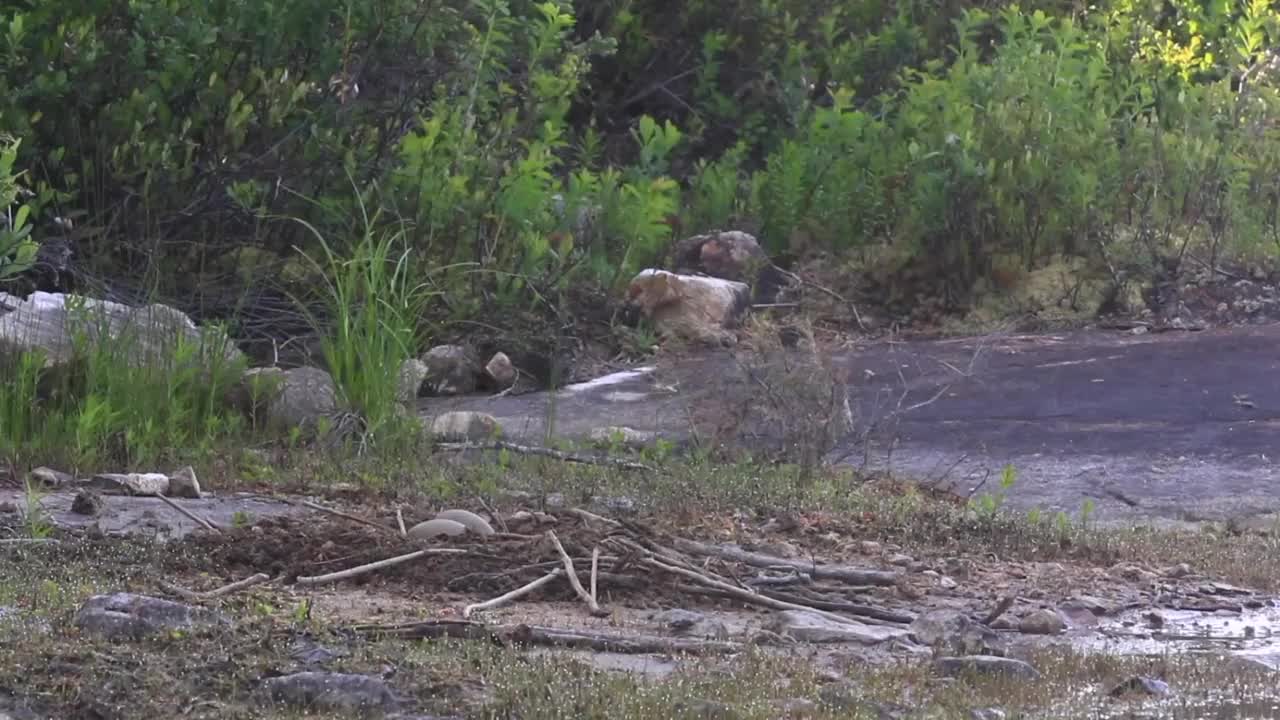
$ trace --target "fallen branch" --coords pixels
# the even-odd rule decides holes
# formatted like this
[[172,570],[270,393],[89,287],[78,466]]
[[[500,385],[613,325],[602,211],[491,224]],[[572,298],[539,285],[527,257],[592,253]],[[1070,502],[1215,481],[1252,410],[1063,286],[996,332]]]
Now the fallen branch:
[[399,534],[396,530],[380,523],[347,513],[323,506],[310,501],[301,501],[300,504],[308,508],[378,529],[393,534]]
[[4,539],[0,539],[0,545],[16,545],[39,544],[60,544],[59,539],[49,538],[8,538]]
[[159,583],[162,589],[191,601],[198,602],[212,600],[269,581],[271,576],[259,573],[241,580],[236,581],[210,591],[202,592],[193,591],[174,584],[163,582]]
[[598,547],[593,548],[590,581],[590,595],[592,602],[597,602],[597,586],[598,568],[600,555]]
[[591,634],[541,626],[523,624],[491,626],[472,621],[435,620],[391,625],[363,625],[352,627],[352,631],[360,634],[401,639],[456,639],[489,640],[503,645],[518,644],[582,649],[627,654],[686,654],[693,655],[728,654],[742,651],[744,646],[738,643],[687,638],[668,638],[648,636],[629,636],[610,634]]
[[819,565],[811,562],[782,558],[746,551],[734,546],[711,545],[685,539],[677,538],[674,543],[679,550],[705,556],[711,556],[760,568],[787,567],[806,573],[815,579],[832,579],[856,585],[893,586],[898,578],[898,573],[833,565]]
[[206,519],[199,516],[183,507],[175,501],[161,494],[155,496],[169,506],[194,522],[213,532],[221,532],[219,529]]
[[916,616],[909,613],[897,612],[889,609],[863,604],[803,597],[772,590],[764,590],[760,593],[774,599],[806,605],[823,610],[846,613],[864,618],[863,622],[874,624],[896,625],[909,624],[915,620]]
[[407,531],[401,507],[397,506],[396,511],[396,518],[401,537],[407,537]]
[[588,593],[582,585],[576,573],[572,559],[565,550],[558,537],[553,530],[548,530],[546,536],[551,540],[560,556],[569,582],[575,592],[588,606],[591,614],[596,617],[604,617],[608,615],[607,611],[602,610],[596,601],[593,593]]
[[569,453],[542,447],[520,445],[504,441],[486,442],[440,443],[435,446],[439,449],[450,451],[489,450],[504,450],[519,454],[542,456],[566,462],[614,467],[622,469],[653,472],[653,468],[641,463],[617,458],[591,456]]
[[469,618],[474,612],[493,609],[501,607],[544,586],[564,574],[563,568],[556,568],[546,575],[521,587],[487,601],[466,606],[463,611],[463,618]]
[[427,555],[440,554],[465,554],[467,550],[459,548],[432,548],[421,550],[336,572],[318,576],[298,576],[297,585],[314,585],[337,581],[361,575],[376,570],[404,563]]

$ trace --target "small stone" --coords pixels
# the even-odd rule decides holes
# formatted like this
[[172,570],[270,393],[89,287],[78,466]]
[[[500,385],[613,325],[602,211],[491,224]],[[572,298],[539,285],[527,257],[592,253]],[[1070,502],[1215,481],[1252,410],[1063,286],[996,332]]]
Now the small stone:
[[860,544],[861,552],[866,555],[879,555],[882,551],[882,544],[874,541],[862,541]]
[[914,558],[912,556],[904,554],[894,554],[887,558],[887,562],[891,565],[903,567],[909,566],[915,562]]
[[518,372],[508,356],[502,352],[496,352],[485,366],[485,371],[499,389],[505,389],[514,385],[518,377]]
[[8,514],[17,513],[19,510],[18,506],[14,503],[10,501],[0,502],[0,514]]
[[968,674],[981,675],[992,675],[1029,680],[1039,679],[1040,674],[1032,665],[1020,660],[995,656],[971,655],[963,657],[941,657],[934,662],[934,668],[941,674],[954,677]]
[[1165,624],[1165,619],[1162,614],[1156,611],[1151,611],[1144,614],[1143,618],[1151,628],[1162,628]]
[[946,576],[942,576],[939,580],[939,586],[944,589],[954,589],[958,587],[958,583],[950,577]]
[[169,477],[159,473],[132,473],[122,474],[108,473],[94,476],[86,483],[86,487],[108,494],[116,494],[138,496],[152,496],[168,494],[169,486]]
[[480,370],[477,362],[469,350],[458,345],[444,345],[431,348],[422,358],[422,362],[428,367],[428,374],[426,380],[432,392],[437,395],[462,395],[475,391]]
[[1050,609],[1042,609],[1033,612],[1022,619],[1019,624],[1019,631],[1025,634],[1054,635],[1064,632],[1066,628],[1066,623],[1060,614]]
[[1177,579],[1183,578],[1189,576],[1192,572],[1191,567],[1186,563],[1180,563],[1165,569],[1162,573],[1167,577]]
[[322,672],[302,672],[269,679],[263,685],[264,700],[268,703],[323,712],[345,712],[392,709],[398,705],[397,698],[381,678],[363,675]]
[[409,404],[415,401],[422,393],[423,386],[431,370],[424,361],[414,358],[409,358],[402,363],[397,377],[397,400],[403,404]]
[[1141,676],[1135,676],[1113,687],[1108,694],[1112,697],[1120,697],[1128,695],[1144,695],[1154,697],[1162,697],[1170,694],[1170,687],[1166,682],[1158,679]]
[[654,620],[668,629],[678,632],[688,630],[704,620],[706,616],[702,613],[681,609],[671,609],[659,613]]
[[202,497],[201,488],[192,466],[187,466],[168,477],[168,490],[165,494],[170,497],[177,497],[193,499],[198,499]]
[[28,474],[29,480],[34,484],[47,489],[56,489],[70,484],[74,482],[75,478],[68,474],[43,466],[31,470]]
[[308,638],[303,638],[296,641],[290,652],[290,658],[305,666],[322,665],[340,657],[342,653],[336,652],[313,641]]
[[994,708],[986,708],[974,709],[970,711],[970,716],[971,720],[1004,720],[1007,716],[1004,710],[992,707]]
[[431,427],[432,434],[442,441],[449,442],[474,442],[488,440],[500,433],[500,426],[496,418],[489,414],[470,411],[454,411],[441,414],[433,420]]
[[105,504],[103,498],[97,493],[91,490],[81,490],[75,496],[71,505],[71,511],[77,514],[88,516],[96,516],[102,512]]

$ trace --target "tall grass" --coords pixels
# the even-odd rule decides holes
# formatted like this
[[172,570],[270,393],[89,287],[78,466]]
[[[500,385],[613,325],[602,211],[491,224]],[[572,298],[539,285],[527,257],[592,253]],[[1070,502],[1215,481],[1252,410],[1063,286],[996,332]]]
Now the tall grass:
[[48,364],[45,353],[34,350],[5,360],[5,378],[0,388],[0,455],[80,469],[101,467],[126,468],[148,467],[212,450],[243,431],[243,418],[226,401],[243,371],[242,361],[227,358],[220,333],[209,333],[217,342],[194,341],[179,335],[160,337],[158,327],[145,325],[146,309],[134,312],[129,320],[112,322],[109,309],[73,298],[67,305],[66,328],[70,337],[69,356]]
[[413,412],[407,412],[400,396],[399,372],[406,361],[416,356],[424,341],[420,329],[430,292],[425,283],[415,283],[406,232],[402,224],[380,224],[377,213],[370,216],[361,205],[362,232],[341,255],[311,223],[295,218],[314,235],[322,252],[320,259],[302,253],[323,280],[323,297],[328,319],[319,319],[306,303],[300,303],[320,336],[322,353],[344,409],[359,419],[361,444],[375,443],[385,449],[420,438],[419,422]]

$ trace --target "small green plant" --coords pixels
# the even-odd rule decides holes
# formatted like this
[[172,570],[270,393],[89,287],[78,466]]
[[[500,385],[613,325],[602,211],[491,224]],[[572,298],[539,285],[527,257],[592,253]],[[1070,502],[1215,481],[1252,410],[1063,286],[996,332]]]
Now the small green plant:
[[55,525],[43,505],[45,495],[37,485],[29,478],[25,483],[23,517],[27,537],[34,539],[42,539],[50,537],[55,529]]
[[988,524],[994,522],[999,516],[1004,507],[1008,493],[1016,483],[1016,470],[1012,464],[1008,464],[1002,469],[997,491],[993,493],[984,493],[976,499],[971,501],[971,506],[977,518],[980,522]]

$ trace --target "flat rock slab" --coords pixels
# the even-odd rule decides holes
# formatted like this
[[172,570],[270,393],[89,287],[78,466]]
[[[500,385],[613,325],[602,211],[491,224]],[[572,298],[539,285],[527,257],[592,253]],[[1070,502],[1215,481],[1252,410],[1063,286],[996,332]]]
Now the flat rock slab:
[[[860,423],[877,425],[870,447],[840,447],[832,456],[932,482],[966,494],[1011,463],[1018,476],[1006,499],[1009,506],[1078,513],[1086,500],[1092,501],[1095,521],[1120,523],[1141,519],[1164,525],[1280,513],[1280,470],[1274,439],[1280,424],[1280,352],[1280,324],[1140,335],[1108,330],[919,341],[872,342],[835,354],[834,365],[847,375],[852,413]],[[447,410],[478,410],[495,415],[509,440],[540,444],[552,420],[559,436],[586,441],[600,428],[624,426],[679,442],[688,437],[690,410],[708,401],[698,397],[707,377],[727,373],[735,361],[727,351],[707,351],[695,357],[615,374],[555,391],[503,397],[468,397],[425,400],[421,411],[429,417]]]
[[1040,673],[1028,663],[1017,659],[994,656],[975,655],[971,656],[938,658],[934,663],[935,670],[941,674],[949,676],[978,675],[1000,676],[1024,680],[1034,680],[1040,678]]
[[[49,492],[41,498],[41,505],[54,524],[63,529],[84,529],[96,524],[107,535],[138,535],[153,536],[160,540],[181,538],[201,527],[156,497],[117,495],[100,495],[102,506],[96,515],[84,515],[71,510],[76,494],[72,490]],[[302,508],[259,496],[234,494],[223,496],[208,494],[199,499],[176,499],[183,507],[221,527],[230,527],[241,519],[256,523],[259,519],[309,512]],[[18,508],[24,507],[26,500],[21,489],[0,488],[0,505],[7,503]]]
[[204,608],[152,597],[127,593],[91,596],[75,615],[75,625],[83,631],[111,639],[134,640],[165,632],[230,626],[230,619],[220,613]]

